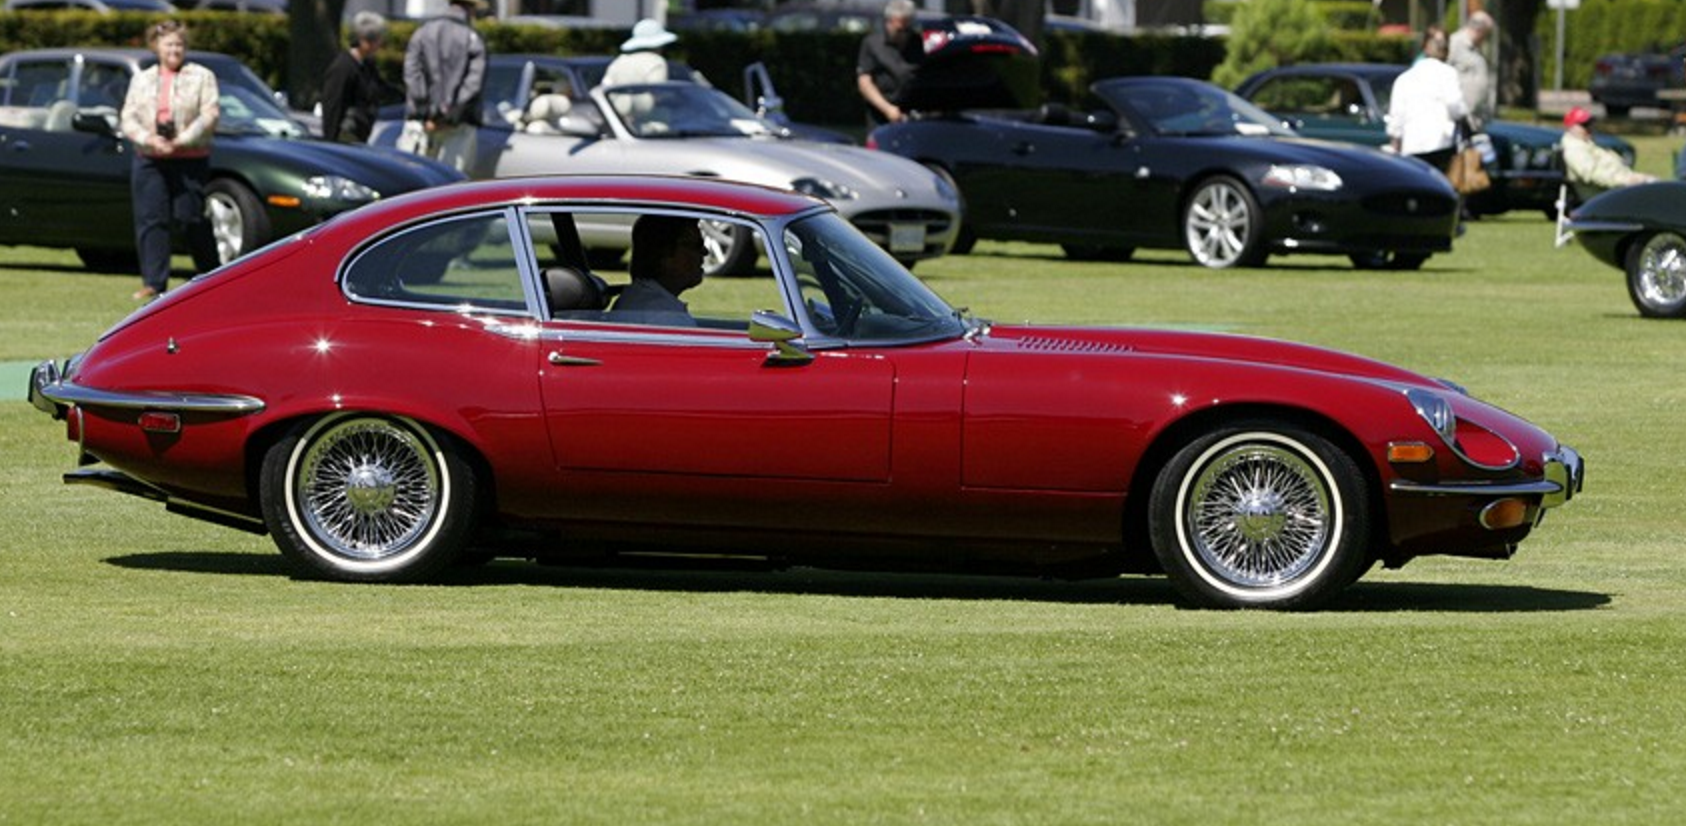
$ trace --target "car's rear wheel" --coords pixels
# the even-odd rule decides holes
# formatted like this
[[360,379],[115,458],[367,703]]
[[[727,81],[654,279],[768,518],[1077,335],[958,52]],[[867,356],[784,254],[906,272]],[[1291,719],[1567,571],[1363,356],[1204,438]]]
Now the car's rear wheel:
[[1197,263],[1213,269],[1262,265],[1267,257],[1262,241],[1263,215],[1257,201],[1245,185],[1229,176],[1217,176],[1202,182],[1189,198],[1184,208],[1183,223],[1186,248]]
[[752,233],[747,227],[735,223],[704,220],[700,222],[705,253],[703,267],[704,274],[708,276],[729,276],[748,274],[754,264],[757,254]]
[[265,520],[281,552],[305,575],[346,581],[405,582],[426,579],[457,560],[473,530],[478,486],[472,469],[450,445],[410,419],[361,413],[334,414],[295,429],[268,451],[261,470],[260,497]]
[[1180,593],[1204,607],[1296,609],[1316,607],[1355,580],[1366,569],[1369,510],[1366,479],[1352,458],[1330,441],[1297,425],[1271,420],[1237,422],[1197,438],[1177,452],[1155,480],[1149,501],[1149,528],[1153,550]]
[[1631,299],[1641,314],[1648,317],[1669,318],[1686,317],[1686,239],[1677,233],[1665,231],[1652,234],[1630,248],[1626,257],[1627,284]]
[[226,178],[218,178],[207,184],[205,210],[210,223],[219,263],[224,264],[267,243],[270,239],[271,231],[269,221],[256,194],[242,183]]

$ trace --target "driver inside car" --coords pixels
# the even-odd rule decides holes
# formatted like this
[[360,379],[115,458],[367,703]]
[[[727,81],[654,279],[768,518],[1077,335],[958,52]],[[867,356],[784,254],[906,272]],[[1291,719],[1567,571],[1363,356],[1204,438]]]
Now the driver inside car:
[[611,308],[610,320],[673,326],[698,326],[685,303],[677,296],[702,283],[704,252],[701,231],[695,219],[664,215],[644,215],[635,222],[632,233],[632,247],[629,272],[632,279]]

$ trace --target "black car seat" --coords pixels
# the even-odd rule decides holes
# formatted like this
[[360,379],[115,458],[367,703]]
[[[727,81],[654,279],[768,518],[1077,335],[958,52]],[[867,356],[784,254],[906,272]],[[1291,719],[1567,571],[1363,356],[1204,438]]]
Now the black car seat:
[[609,290],[606,283],[596,275],[569,266],[555,266],[544,269],[541,273],[553,316],[566,312],[577,311],[600,311],[607,308],[609,297]]

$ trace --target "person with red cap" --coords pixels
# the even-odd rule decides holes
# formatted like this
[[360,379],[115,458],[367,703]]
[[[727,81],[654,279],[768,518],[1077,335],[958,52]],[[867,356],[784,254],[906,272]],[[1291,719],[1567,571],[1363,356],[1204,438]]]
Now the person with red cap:
[[1595,119],[1587,109],[1577,106],[1570,109],[1564,117],[1565,133],[1561,141],[1561,151],[1568,180],[1580,197],[1585,198],[1605,190],[1655,181],[1656,177],[1631,170],[1617,153],[1596,143],[1591,130]]

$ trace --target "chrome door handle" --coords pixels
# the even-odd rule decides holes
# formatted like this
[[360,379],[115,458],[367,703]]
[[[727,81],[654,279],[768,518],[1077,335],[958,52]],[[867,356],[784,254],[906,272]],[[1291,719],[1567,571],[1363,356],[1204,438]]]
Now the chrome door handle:
[[581,357],[569,356],[559,351],[553,351],[548,354],[548,360],[550,364],[558,366],[601,366],[601,361],[596,359]]

